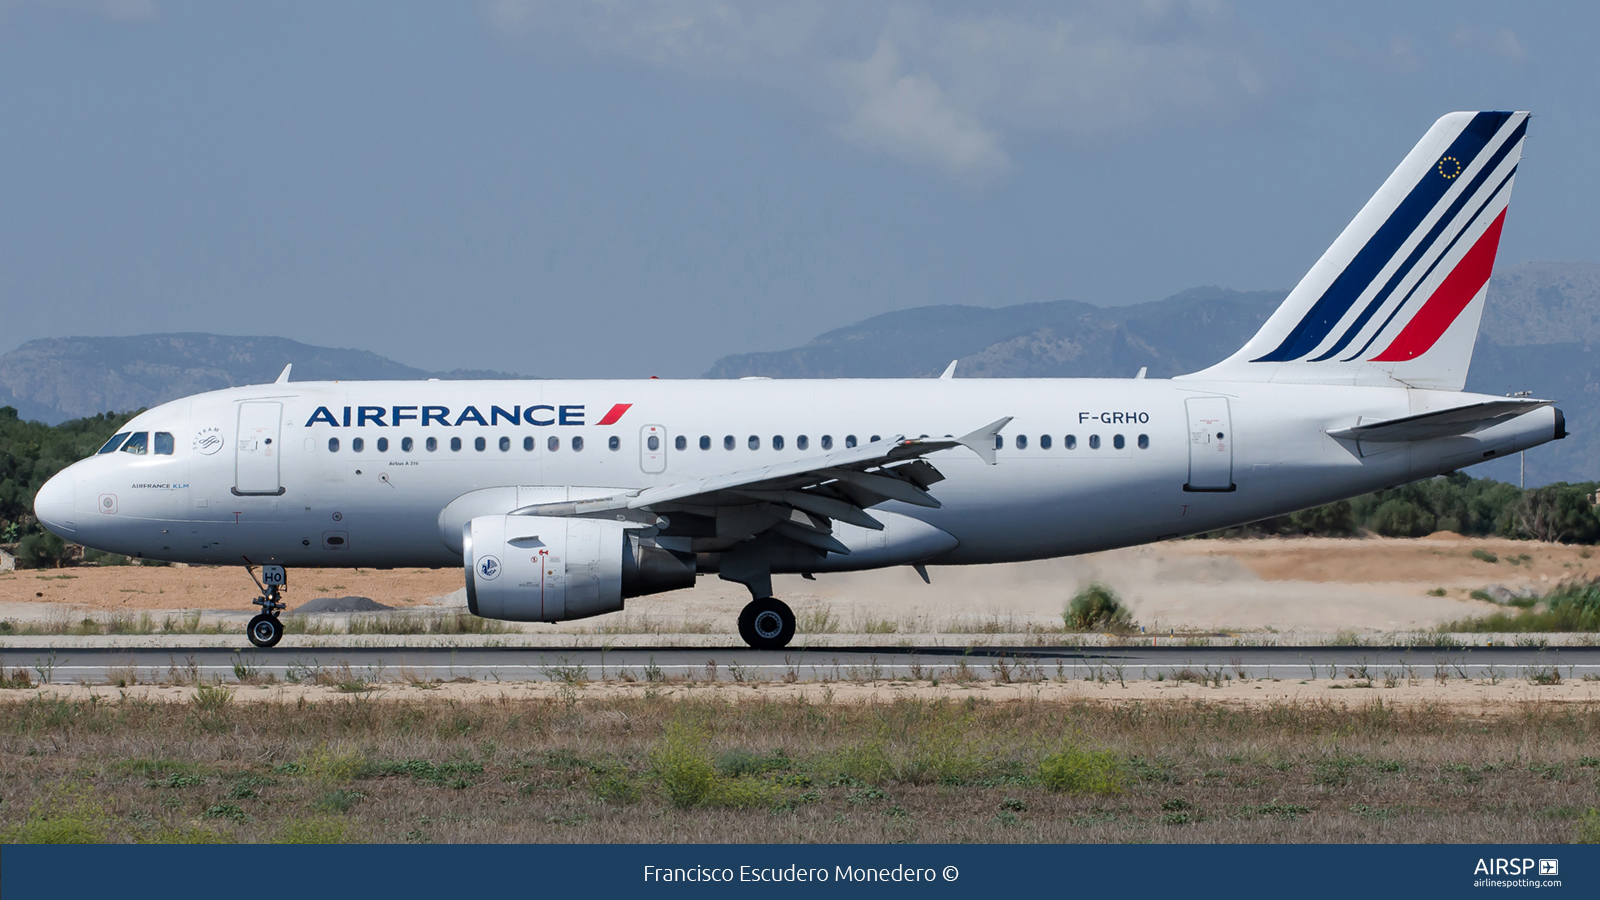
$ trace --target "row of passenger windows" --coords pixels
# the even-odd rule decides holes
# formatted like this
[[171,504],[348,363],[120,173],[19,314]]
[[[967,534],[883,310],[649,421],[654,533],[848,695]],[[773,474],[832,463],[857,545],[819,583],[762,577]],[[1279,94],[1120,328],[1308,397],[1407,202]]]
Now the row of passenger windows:
[[[560,451],[562,443],[561,437],[549,436],[544,444],[549,452]],[[582,452],[586,446],[583,436],[572,436],[568,445],[572,451]],[[412,453],[416,446],[414,439],[410,436],[399,439],[399,450]],[[380,436],[373,442],[377,452],[389,452],[391,445],[389,438]],[[357,437],[350,440],[350,450],[359,453],[365,451],[366,443],[365,438]],[[500,436],[497,441],[498,449],[503,452],[511,451],[513,444],[512,437]],[[661,449],[661,437],[652,435],[645,440],[648,450],[656,451]],[[436,437],[427,437],[422,446],[429,452],[438,451],[440,444]],[[795,438],[795,447],[800,450],[808,450],[811,442],[808,436],[802,435]],[[533,452],[538,444],[533,436],[522,438],[522,450]],[[762,444],[761,436],[752,435],[745,441],[750,450],[759,450]],[[464,448],[463,438],[453,436],[449,441],[449,450],[459,452]],[[732,451],[739,442],[732,434],[721,439],[724,449]],[[819,442],[821,449],[830,451],[834,446],[834,438],[830,435],[823,435]],[[774,450],[782,450],[787,445],[783,435],[772,436],[771,445]],[[489,441],[484,437],[472,439],[474,449],[481,452],[488,449]],[[620,436],[610,436],[607,440],[608,449],[615,452],[621,449]],[[330,452],[338,452],[342,445],[339,437],[328,438],[327,447]],[[680,435],[674,439],[675,449],[682,451],[688,449],[688,438]],[[712,437],[703,435],[699,439],[699,449],[709,450],[713,447]],[[856,435],[846,435],[843,446],[851,449],[859,444]],[[874,434],[870,440],[877,441],[882,437]]]
[[[1047,434],[1038,436],[1038,447],[1042,450],[1050,450],[1053,446],[1053,436]],[[1078,446],[1078,437],[1072,433],[1063,437],[1063,447],[1067,450],[1075,450]],[[1015,449],[1024,450],[1029,447],[1029,437],[1025,435],[1016,435],[1013,440]],[[1087,440],[1088,449],[1101,449],[1102,440],[1099,434],[1090,434]],[[1119,450],[1126,448],[1126,437],[1121,434],[1114,434],[1112,438],[1112,446]],[[1142,450],[1149,448],[1149,438],[1147,434],[1139,434],[1136,439],[1137,447]],[[995,449],[1003,449],[1005,445],[1004,436],[996,435]]]
[[119,451],[139,455],[144,455],[152,451],[158,455],[173,455],[175,443],[172,434],[167,432],[154,432],[152,441],[150,432],[127,433],[116,433],[99,449],[98,454],[107,454]]
[[[157,432],[157,452],[171,453],[171,436]],[[1029,435],[1018,435],[1013,438],[1014,449],[1025,450],[1031,445]],[[560,451],[562,442],[560,437],[550,435],[544,443],[549,452]],[[1050,450],[1053,446],[1053,435],[1038,435],[1037,445],[1040,450]],[[660,436],[652,435],[646,438],[646,448],[652,452],[662,449]],[[391,443],[388,437],[379,437],[373,443],[379,453],[389,452]],[[408,453],[415,449],[414,439],[410,436],[399,439],[399,450]],[[513,438],[502,436],[497,439],[498,450],[509,453],[513,445]],[[832,450],[835,445],[833,435],[823,435],[818,442],[822,451]],[[585,443],[583,436],[573,436],[568,444],[574,452],[584,451]],[[1078,437],[1069,433],[1062,440],[1063,447],[1068,450],[1078,449]],[[787,444],[784,435],[774,435],[769,443],[773,450],[783,450]],[[730,451],[736,449],[738,442],[734,435],[725,435],[721,442],[723,449]],[[800,434],[793,440],[797,450],[809,450],[810,438]],[[760,450],[763,438],[750,434],[745,442],[750,450]],[[351,451],[359,453],[365,451],[365,440],[359,436],[350,440]],[[698,447],[705,452],[713,448],[713,439],[707,434],[698,439]],[[522,438],[522,450],[532,453],[538,444],[533,436]],[[1102,440],[1099,434],[1090,434],[1087,440],[1088,449],[1101,449]],[[472,439],[473,448],[481,452],[488,449],[489,443],[485,436]],[[429,436],[422,444],[429,453],[439,450],[439,440]],[[465,447],[461,437],[451,437],[449,441],[449,450],[459,452]],[[1126,447],[1126,437],[1116,433],[1112,438],[1112,446],[1120,451]],[[613,452],[621,449],[621,439],[614,435],[607,438],[607,448]],[[673,440],[675,449],[681,451],[688,449],[688,437],[680,435]],[[341,448],[340,438],[328,438],[327,447],[330,452],[338,452]],[[1141,433],[1136,439],[1138,449],[1149,449],[1149,436]],[[845,448],[859,446],[856,435],[846,435],[843,442]],[[1004,436],[996,435],[995,449],[1004,449],[1006,444]],[[166,438],[166,450],[160,450],[162,436]],[[102,453],[117,449],[109,443]],[[874,434],[869,440],[874,443],[882,438]]]

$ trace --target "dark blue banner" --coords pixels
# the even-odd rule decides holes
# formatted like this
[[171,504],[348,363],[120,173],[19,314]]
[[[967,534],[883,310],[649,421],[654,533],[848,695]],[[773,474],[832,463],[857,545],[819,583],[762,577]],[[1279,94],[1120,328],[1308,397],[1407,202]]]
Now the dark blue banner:
[[1544,891],[1571,897],[1600,897],[1600,846],[1436,846],[1029,845],[663,846],[614,845],[466,846],[235,846],[108,846],[86,847],[7,846],[0,850],[0,890],[7,900],[102,898],[125,900],[221,895],[231,900],[298,898],[584,897],[710,897],[966,896],[1017,891],[1165,898],[1286,896],[1298,899],[1351,896],[1354,891],[1429,897],[1488,896]]

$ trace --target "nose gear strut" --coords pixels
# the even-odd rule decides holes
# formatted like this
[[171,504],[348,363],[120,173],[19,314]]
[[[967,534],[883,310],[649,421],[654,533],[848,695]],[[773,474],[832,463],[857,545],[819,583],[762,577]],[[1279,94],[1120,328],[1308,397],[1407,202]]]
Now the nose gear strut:
[[250,602],[262,608],[262,612],[251,619],[247,626],[247,635],[252,644],[266,649],[275,646],[283,637],[284,627],[278,615],[287,608],[279,593],[286,585],[286,571],[282,565],[262,565],[262,577],[257,579],[253,567],[247,563],[247,572],[261,591],[261,596]]

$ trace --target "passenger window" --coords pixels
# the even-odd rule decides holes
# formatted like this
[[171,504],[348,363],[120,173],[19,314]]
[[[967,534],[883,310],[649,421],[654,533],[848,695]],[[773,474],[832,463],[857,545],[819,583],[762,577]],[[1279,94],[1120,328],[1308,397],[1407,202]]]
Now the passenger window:
[[831,436],[824,434],[821,439],[821,447],[824,451],[833,449],[833,440]]
[[498,445],[501,452],[508,452],[511,448],[511,440],[508,436],[503,436],[498,440]]
[[681,451],[685,450],[687,446],[687,440],[685,436],[680,435],[675,437],[674,445],[676,450]]
[[699,446],[702,451],[711,449],[711,438],[707,435],[702,435],[699,440]]
[[107,454],[116,451],[129,436],[127,432],[114,434],[97,452],[99,454]]
[[404,437],[401,442],[401,448],[403,452],[411,453],[415,445],[412,437]]
[[796,439],[796,445],[797,449],[803,451],[808,449],[809,441],[808,436],[804,435],[799,435]]
[[1065,449],[1070,450],[1075,450],[1077,445],[1077,440],[1075,435],[1069,434],[1065,436],[1064,445]]
[[376,442],[376,449],[380,452],[387,452],[390,443],[386,437],[379,437]]
[[437,439],[433,437],[428,437],[425,442],[425,449],[429,452],[435,452],[438,447]]
[[166,432],[156,432],[154,435],[154,452],[159,455],[172,455],[174,452],[174,443],[173,434]]
[[450,449],[454,452],[459,452],[462,448],[462,440],[458,437],[452,437],[450,443]]
[[772,448],[775,450],[780,450],[784,449],[784,438],[780,435],[775,435],[772,439]]
[[1045,434],[1040,436],[1039,441],[1040,450],[1048,450],[1052,448],[1052,435]]
[[522,443],[523,450],[526,452],[533,452],[535,448],[535,439],[531,436],[525,436]]
[[1018,435],[1015,439],[1016,449],[1021,450],[1026,449],[1028,445],[1028,439],[1026,435]]
[[736,445],[736,439],[731,435],[726,435],[723,440],[723,445],[725,450],[732,451]]
[[846,448],[853,448],[857,446],[857,441],[856,436],[852,434],[853,435],[847,435],[845,439],[845,444]]
[[750,435],[747,440],[747,444],[750,450],[760,450],[760,438],[755,435]]
[[338,452],[340,448],[340,440],[336,437],[331,437],[327,443],[328,452]]
[[651,451],[656,451],[660,450],[660,440],[658,436],[654,435],[650,435],[646,440],[647,449]]
[[581,452],[584,448],[584,438],[581,436],[574,436],[571,440],[570,444],[571,448],[574,452]]
[[364,448],[364,440],[359,437],[355,437],[351,443],[352,451],[358,453],[362,452]]
[[1149,445],[1149,439],[1147,434],[1139,434],[1137,441],[1138,449],[1148,449]]
[[1113,445],[1116,450],[1124,449],[1125,445],[1125,437],[1121,434],[1116,434],[1113,438]]
[[558,451],[560,446],[560,438],[552,436],[547,439],[547,447],[548,451],[553,452]]
[[612,451],[618,451],[620,448],[620,438],[617,436],[611,436],[608,440],[608,448]]
[[143,455],[147,453],[148,447],[148,433],[145,432],[133,433],[126,443],[122,447],[120,451],[138,455]]
[[486,438],[479,436],[474,441],[474,446],[475,450],[481,452],[485,450],[487,445]]
[[1089,436],[1089,445],[1090,449],[1099,449],[1100,445],[1100,438],[1097,434]]

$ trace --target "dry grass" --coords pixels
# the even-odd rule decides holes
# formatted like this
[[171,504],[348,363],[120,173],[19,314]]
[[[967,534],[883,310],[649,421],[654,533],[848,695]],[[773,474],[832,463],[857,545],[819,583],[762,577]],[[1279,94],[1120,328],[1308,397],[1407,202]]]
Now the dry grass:
[[36,697],[0,706],[0,830],[8,839],[100,839],[112,841],[941,842],[1565,842],[1579,837],[1588,810],[1600,805],[1600,706],[1574,703],[1508,705],[1501,715],[1469,714],[1434,705],[1283,703],[1248,709],[1195,700],[1122,703],[950,700],[850,704],[810,700],[672,699],[652,692],[636,697],[379,701],[364,693],[322,702],[235,702],[231,688],[211,687],[183,702]]

